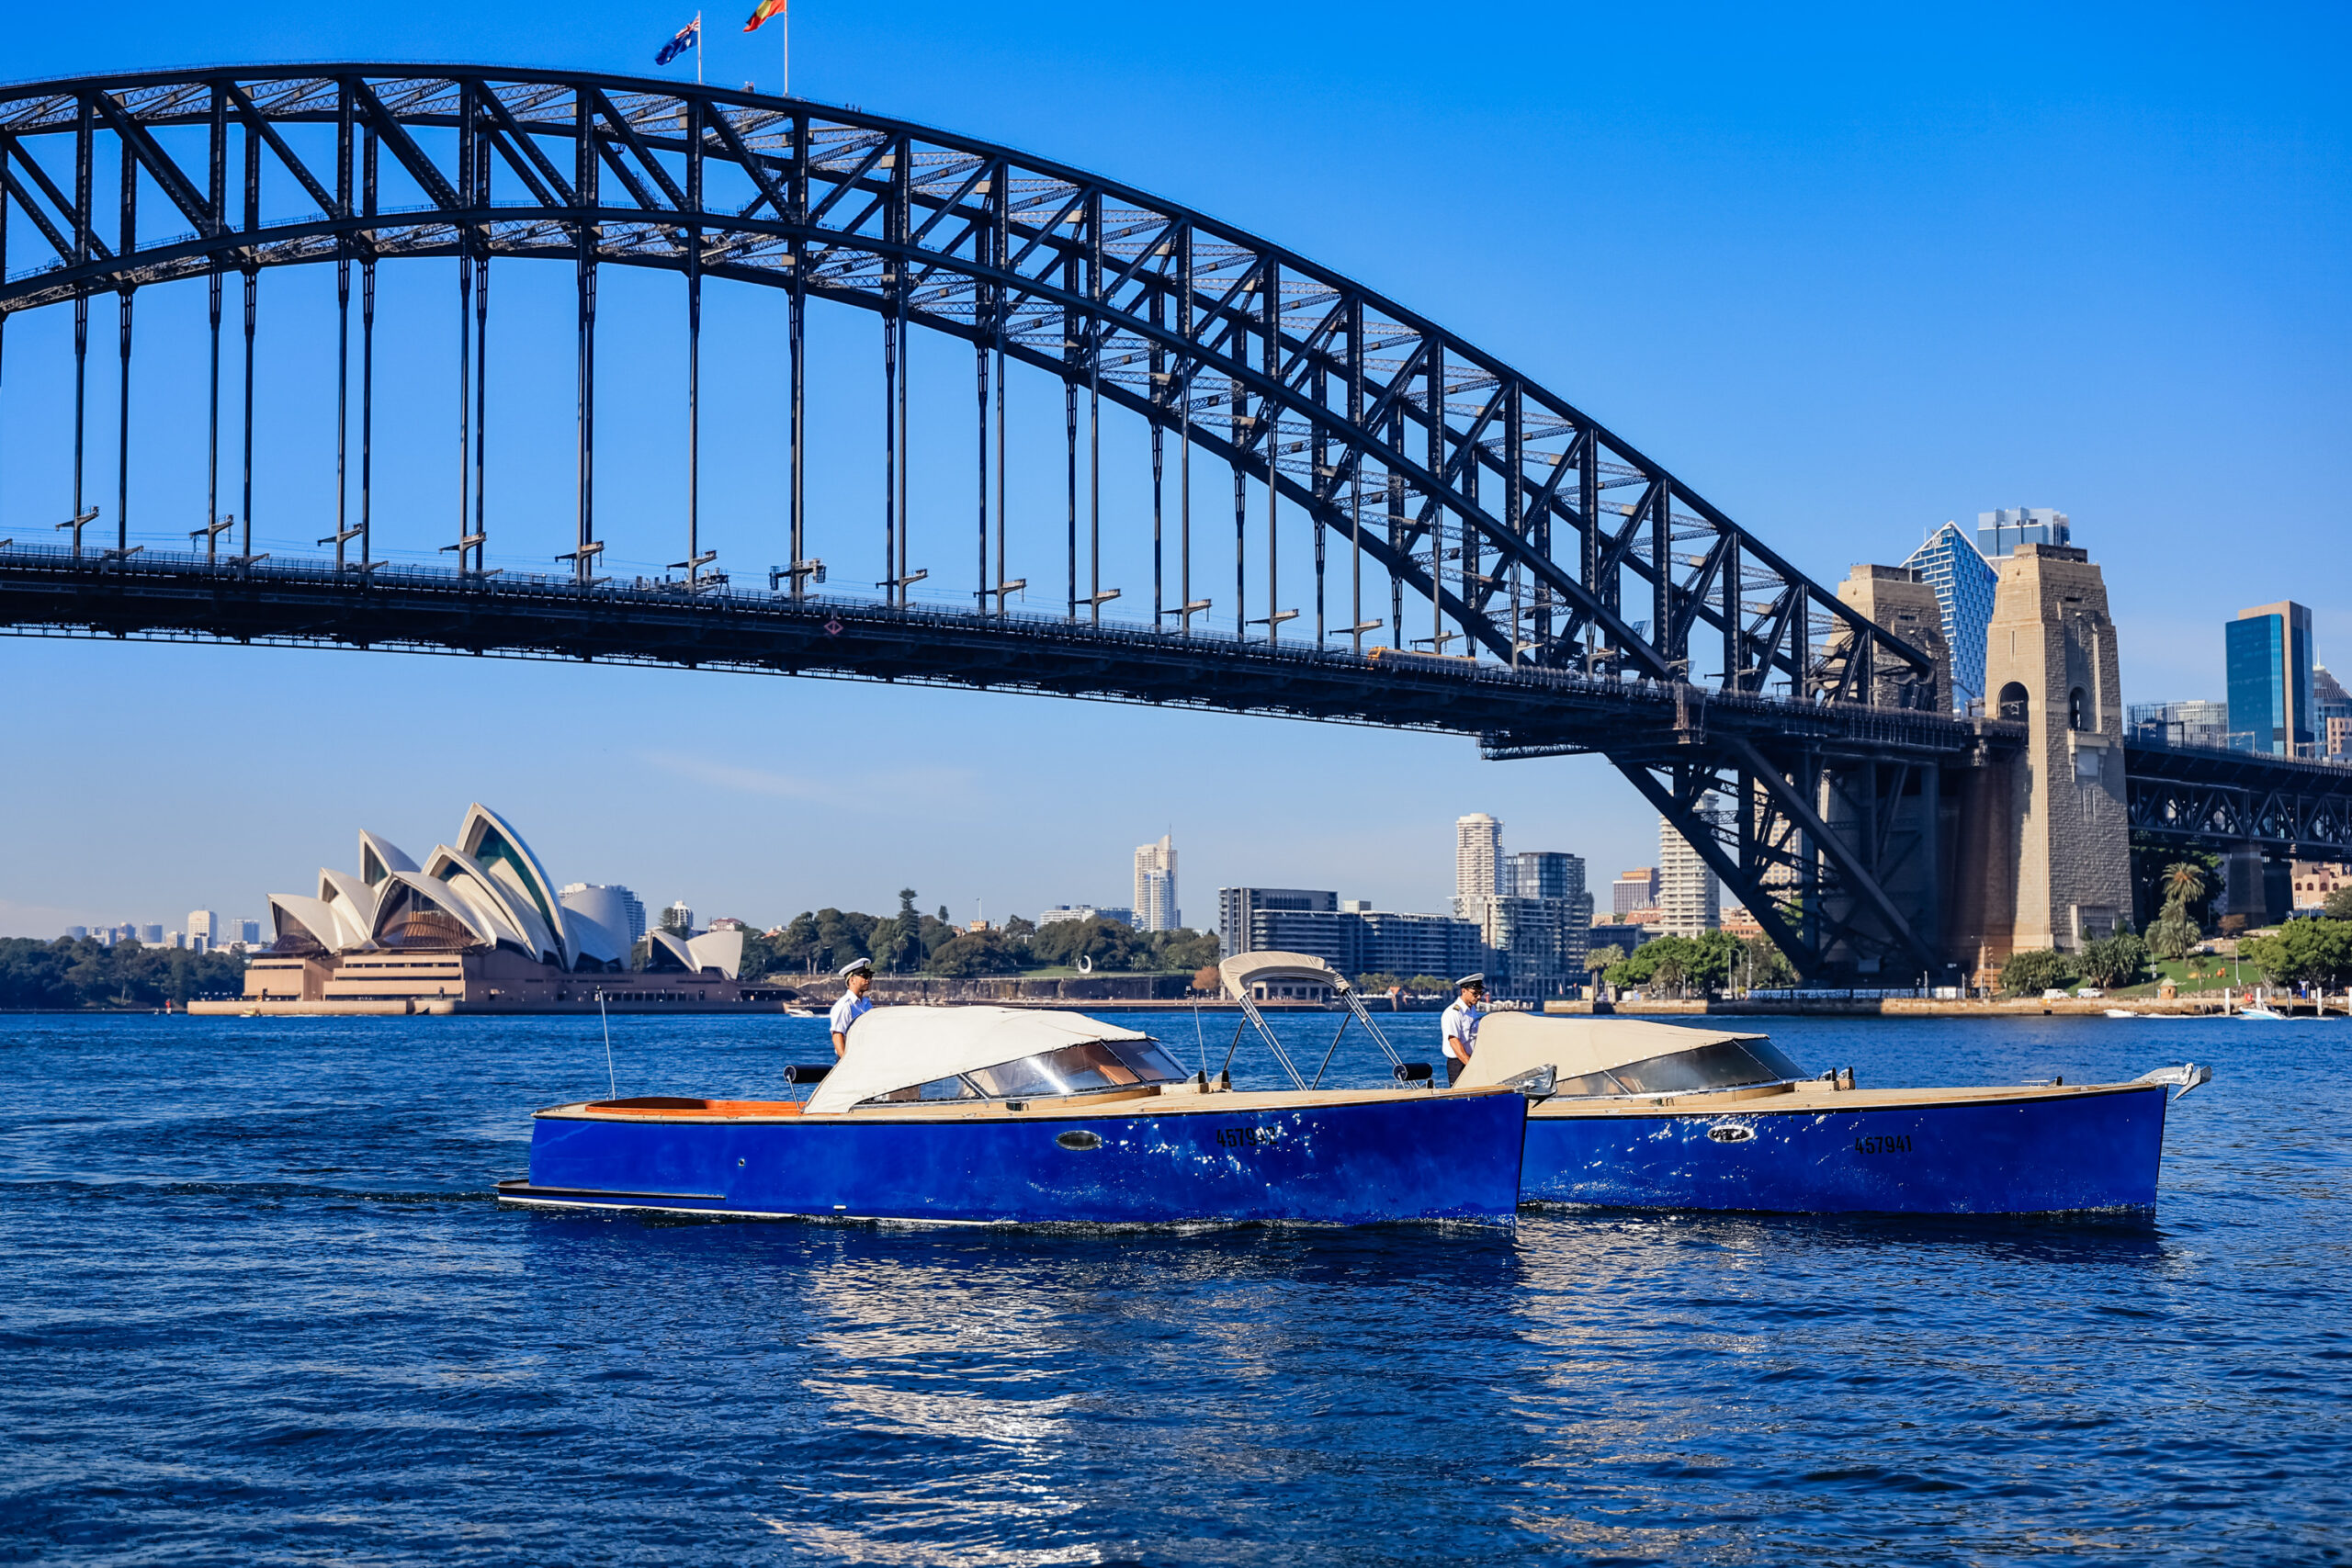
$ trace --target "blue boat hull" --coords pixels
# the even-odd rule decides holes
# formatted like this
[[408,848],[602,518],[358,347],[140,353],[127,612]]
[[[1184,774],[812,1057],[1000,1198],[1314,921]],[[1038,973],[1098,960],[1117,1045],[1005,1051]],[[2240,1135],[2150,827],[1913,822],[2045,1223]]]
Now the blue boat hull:
[[1539,1106],[1529,1121],[1522,1193],[1529,1200],[1609,1206],[1758,1212],[1981,1214],[2150,1209],[2155,1204],[2165,1106],[2165,1087],[2152,1084],[2041,1099],[1939,1101],[1846,1111],[1820,1106],[1770,1111],[1745,1100],[1716,1114],[1578,1114],[1565,1104]]
[[1510,1224],[1518,1203],[1526,1103],[1515,1091],[1457,1095],[1386,1095],[1355,1103],[1193,1110],[1094,1116],[1008,1113],[967,1120],[888,1119],[875,1112],[763,1120],[601,1119],[555,1111],[536,1120],[528,1182],[500,1184],[502,1200],[573,1208],[633,1208],[756,1217],[805,1216],[950,1223],[1153,1224],[1205,1222],[1275,1222],[1339,1224],[1433,1220]]

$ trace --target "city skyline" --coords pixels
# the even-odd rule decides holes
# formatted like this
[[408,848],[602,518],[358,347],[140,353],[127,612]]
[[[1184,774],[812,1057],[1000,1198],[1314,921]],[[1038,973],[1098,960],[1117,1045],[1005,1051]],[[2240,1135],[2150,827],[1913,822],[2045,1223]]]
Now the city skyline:
[[[1396,6],[1300,9],[1344,24],[1333,59],[1243,61],[1120,17],[1044,45],[950,7],[918,6],[901,28],[836,12],[802,17],[795,85],[807,93],[1001,138],[1187,200],[1351,273],[1506,356],[1660,457],[1825,583],[1855,560],[1895,562],[1942,521],[2026,502],[2065,511],[2109,575],[2129,701],[2218,698],[2227,615],[2289,592],[2287,560],[2324,557],[2344,479],[2347,118],[2328,68],[2343,22],[2316,11],[2238,39],[2060,16],[1966,37],[1908,19],[1714,17],[1681,106],[1565,101],[1534,63],[1573,31],[1556,12],[1498,7],[1431,43],[1422,14]],[[714,675],[301,651],[12,640],[0,649],[32,767],[0,783],[0,928],[28,935],[213,901],[232,909],[334,856],[345,815],[429,840],[390,781],[349,779],[335,802],[288,789],[326,745],[367,748],[389,731],[437,738],[407,778],[429,795],[516,802],[567,866],[701,908],[893,907],[900,885],[958,911],[1125,897],[1118,868],[1147,831],[1171,823],[1195,882],[1349,886],[1396,908],[1442,908],[1443,875],[1415,836],[1472,798],[1598,867],[1647,862],[1654,814],[1597,759],[1482,764],[1469,741],[991,696]],[[11,63],[26,77],[198,59],[464,56],[647,72],[645,14],[592,2],[556,37],[534,19],[438,4],[334,17],[270,0],[230,14],[159,13],[127,29],[80,18],[19,39]],[[542,405],[569,373],[562,334],[517,265],[502,273],[500,343],[544,344],[548,367],[492,386],[498,432],[543,468],[496,491],[508,537],[529,494],[566,489],[571,450]],[[712,408],[706,431],[706,526],[730,566],[764,567],[774,510],[761,411]],[[435,307],[432,331],[386,338],[385,430],[441,452],[445,272],[386,269],[386,311]],[[612,506],[674,516],[676,414],[668,397],[605,423]],[[51,536],[55,420],[12,434],[0,479],[0,536]],[[1249,166],[1102,110],[1105,103],[1182,96],[1287,152]],[[1477,154],[1498,144],[1596,169],[1599,234],[1571,210],[1525,209],[1520,175]],[[141,358],[172,378],[198,363],[201,307],[162,288],[141,296]],[[52,310],[10,322],[6,404],[16,420],[68,349]],[[668,389],[679,367],[619,306],[671,295],[616,276],[610,354],[620,373]],[[223,718],[254,687],[342,693],[365,684],[368,704],[291,728]],[[1267,777],[1378,777],[1385,788],[1218,809],[1238,758]],[[271,276],[264,330],[330,344],[331,284]],[[1448,231],[1406,247],[1432,187],[1455,190],[1466,209],[1522,210],[1523,241]],[[2230,476],[2263,471],[2262,547],[2203,558]],[[706,378],[753,375],[771,346],[714,299]],[[313,553],[321,528],[270,479],[255,547]],[[1678,37],[1663,17],[1577,20],[1577,43],[1640,55]],[[1093,797],[1065,789],[1070,748],[1148,761]],[[262,385],[264,419],[308,418],[322,378]],[[713,80],[772,72],[766,52],[713,35]],[[647,799],[688,803],[705,854],[640,810]],[[185,472],[201,437],[159,430],[143,460]],[[2030,267],[1984,267],[1993,236],[2034,235]],[[2352,606],[2312,604],[2317,648],[2352,635]],[[973,62],[1018,66],[1041,90],[1008,98]],[[854,487],[812,498],[864,517],[872,497]],[[124,863],[92,867],[80,844],[103,832]],[[2207,436],[2185,455],[2165,434],[2188,422]],[[112,391],[103,353],[93,355],[94,408]],[[1351,212],[1331,220],[1312,198],[1338,189]],[[402,504],[438,507],[437,478]]]

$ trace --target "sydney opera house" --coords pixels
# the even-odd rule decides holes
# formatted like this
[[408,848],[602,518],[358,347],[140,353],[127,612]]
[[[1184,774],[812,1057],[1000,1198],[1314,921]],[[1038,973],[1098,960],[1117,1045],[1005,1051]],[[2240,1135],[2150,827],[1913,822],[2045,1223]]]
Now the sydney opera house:
[[246,1005],[320,1004],[320,1010],[499,1010],[594,1006],[599,990],[616,1007],[726,1006],[772,998],[746,997],[739,983],[743,938],[740,930],[695,935],[662,930],[650,932],[637,964],[622,890],[578,884],[562,892],[519,834],[501,817],[478,803],[469,807],[454,843],[438,845],[420,863],[376,833],[360,831],[358,872],[321,869],[315,895],[276,894],[268,901],[275,939],[246,968]]

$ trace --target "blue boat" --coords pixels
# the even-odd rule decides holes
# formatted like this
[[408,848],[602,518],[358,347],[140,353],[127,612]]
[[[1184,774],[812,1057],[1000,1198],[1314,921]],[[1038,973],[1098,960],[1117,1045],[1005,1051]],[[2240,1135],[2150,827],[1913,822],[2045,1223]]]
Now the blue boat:
[[1203,1073],[1190,1077],[1148,1035],[1081,1015],[987,1007],[902,1008],[872,1010],[851,1030],[846,1052],[805,1102],[650,1097],[565,1104],[536,1113],[528,1179],[498,1184],[502,1202],[541,1207],[930,1223],[1137,1224],[1258,1222],[1339,1225],[1428,1220],[1510,1224],[1516,1215],[1527,1100],[1508,1087],[1455,1094],[1408,1088],[1365,1091],[1233,1091]]
[[2159,1069],[2130,1083],[1921,1089],[1860,1089],[1849,1069],[1809,1077],[1763,1034],[1685,1028],[1636,1020],[1551,1018],[1504,1013],[1485,1020],[1464,1084],[1509,1085],[1541,1097],[1530,1111],[1521,1190],[1525,1200],[1604,1206],[1817,1213],[2003,1214],[2151,1209],[2155,1205],[2168,1089],[2184,1094],[2211,1076],[2197,1064]]

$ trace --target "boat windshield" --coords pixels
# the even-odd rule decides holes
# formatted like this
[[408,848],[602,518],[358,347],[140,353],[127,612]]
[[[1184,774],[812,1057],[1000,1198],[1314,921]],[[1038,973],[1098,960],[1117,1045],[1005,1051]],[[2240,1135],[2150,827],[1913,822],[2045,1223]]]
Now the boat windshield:
[[1559,1081],[1555,1093],[1566,1097],[1705,1091],[1797,1080],[1805,1074],[1766,1039],[1718,1042]]
[[1048,1098],[1182,1080],[1185,1071],[1149,1040],[1081,1043],[877,1095],[859,1103],[866,1105],[963,1100]]
[[1054,1097],[1182,1079],[1184,1071],[1150,1040],[1082,1043],[965,1075],[988,1098]]

